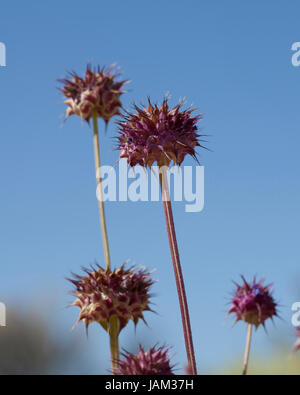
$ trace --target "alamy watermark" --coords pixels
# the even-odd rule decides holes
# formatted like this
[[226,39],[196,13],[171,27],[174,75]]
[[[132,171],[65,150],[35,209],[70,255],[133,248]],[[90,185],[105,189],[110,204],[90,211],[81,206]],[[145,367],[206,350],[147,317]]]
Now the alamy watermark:
[[0,67],[6,67],[6,47],[4,43],[0,42]]
[[5,327],[6,325],[6,308],[5,304],[0,302],[0,327]]
[[291,60],[294,67],[299,67],[300,65],[300,42],[295,42],[294,44],[293,42],[291,49],[294,53]]
[[292,305],[291,309],[294,313],[291,320],[293,326],[297,328],[299,328],[300,326],[300,302],[296,302]]
[[[102,179],[102,188],[103,192],[102,201],[121,202],[131,201],[134,202],[157,202],[161,199],[160,186],[160,175],[164,171],[157,166],[153,166],[151,170],[147,170],[139,165],[134,168],[129,168],[125,159],[119,160],[118,167],[108,166],[101,166],[97,172],[97,179]],[[173,197],[174,202],[185,202],[185,212],[201,212],[204,207],[204,166],[173,166],[165,169],[168,181],[168,185],[170,185],[170,194],[168,198],[164,198],[165,201]],[[97,199],[101,200],[100,186],[98,183],[97,192]]]

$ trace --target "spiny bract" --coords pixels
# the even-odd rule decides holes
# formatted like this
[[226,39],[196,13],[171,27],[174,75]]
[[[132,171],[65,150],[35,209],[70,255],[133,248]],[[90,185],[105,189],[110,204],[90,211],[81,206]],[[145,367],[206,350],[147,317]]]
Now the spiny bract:
[[119,141],[118,149],[121,151],[120,158],[126,158],[129,165],[133,167],[138,164],[145,167],[152,167],[153,163],[157,162],[158,166],[168,166],[172,161],[176,164],[180,165],[183,161],[186,155],[196,156],[195,147],[200,146],[199,134],[197,134],[197,122],[203,117],[200,115],[192,116],[193,109],[182,110],[182,102],[170,110],[168,104],[168,100],[166,97],[161,106],[152,105],[150,99],[148,99],[148,106],[143,108],[134,105],[136,113],[128,113],[123,116],[123,120],[118,122],[119,128],[119,135],[117,138]]
[[117,372],[118,375],[174,375],[173,370],[174,366],[170,365],[170,359],[168,356],[169,349],[164,349],[164,347],[154,347],[149,350],[146,353],[141,345],[138,355],[127,352],[123,353],[124,360],[118,361],[118,365]]
[[98,322],[107,332],[109,329],[109,324],[112,316],[116,316],[119,321],[119,332],[123,329],[131,319],[136,325],[140,319],[144,320],[143,311],[152,311],[149,305],[149,301],[150,297],[149,290],[153,283],[150,273],[142,269],[137,270],[133,266],[129,269],[125,269],[125,264],[113,271],[104,269],[98,265],[96,269],[84,269],[86,276],[82,276],[74,275],[75,279],[68,279],[75,285],[76,289],[72,292],[76,299],[72,305],[80,307],[80,312],[78,322],[83,321],[87,329],[91,322]]
[[74,114],[89,122],[90,118],[95,114],[107,123],[114,115],[118,115],[121,106],[120,97],[124,92],[121,87],[128,81],[115,81],[116,77],[116,71],[112,72],[113,66],[112,66],[106,70],[99,67],[93,71],[89,65],[83,78],[79,77],[75,72],[70,73],[70,77],[65,79],[59,80],[64,86],[60,90],[66,98],[65,103],[68,107],[66,111],[66,118]]
[[242,285],[236,284],[236,292],[232,300],[232,304],[229,310],[229,314],[234,313],[236,316],[236,322],[241,320],[253,325],[257,328],[261,324],[264,326],[267,319],[277,315],[276,307],[277,305],[274,300],[270,291],[270,285],[264,286],[261,281],[257,282],[255,279],[250,284],[242,277],[243,281]]

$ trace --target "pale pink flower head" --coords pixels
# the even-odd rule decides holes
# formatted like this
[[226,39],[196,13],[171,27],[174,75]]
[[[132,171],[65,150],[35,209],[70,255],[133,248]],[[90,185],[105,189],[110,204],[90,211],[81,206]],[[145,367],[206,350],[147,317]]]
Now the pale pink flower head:
[[74,72],[70,73],[68,78],[58,80],[64,85],[60,90],[66,98],[64,103],[68,105],[66,112],[66,118],[74,114],[89,122],[95,113],[100,118],[102,118],[107,124],[113,116],[120,114],[121,103],[120,96],[124,93],[123,88],[124,84],[128,81],[116,81],[117,74],[115,69],[113,72],[113,66],[112,66],[106,70],[100,67],[93,69],[88,65],[84,76],[81,77]]
[[80,314],[77,322],[83,321],[86,327],[93,322],[98,322],[108,332],[111,316],[116,316],[119,321],[119,333],[131,319],[136,326],[140,319],[144,320],[144,311],[152,311],[150,307],[150,295],[149,290],[154,282],[151,277],[150,273],[143,269],[138,270],[133,267],[126,269],[124,265],[113,271],[104,269],[97,264],[97,268],[85,269],[85,276],[74,275],[74,279],[68,279],[75,285],[75,289],[72,293],[76,298],[72,305],[80,307]]

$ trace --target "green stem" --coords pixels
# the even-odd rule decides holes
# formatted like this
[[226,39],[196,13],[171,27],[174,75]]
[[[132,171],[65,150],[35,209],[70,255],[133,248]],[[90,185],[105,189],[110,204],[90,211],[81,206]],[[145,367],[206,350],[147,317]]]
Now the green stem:
[[97,188],[100,219],[100,223],[101,227],[104,250],[106,267],[107,270],[111,270],[110,257],[108,239],[104,207],[102,186],[100,170],[101,169],[100,154],[99,143],[99,139],[98,120],[97,113],[93,113],[94,142],[95,164],[96,170]]
[[[97,185],[97,194],[99,207],[100,221],[104,249],[106,269],[111,272],[110,256],[107,230],[104,207],[102,183],[100,169],[101,171],[100,151],[99,138],[98,121],[97,113],[93,113],[94,144],[95,162]],[[112,364],[112,371],[115,375],[118,364],[119,358],[119,321],[116,316],[112,316],[110,320],[109,326],[110,348]]]

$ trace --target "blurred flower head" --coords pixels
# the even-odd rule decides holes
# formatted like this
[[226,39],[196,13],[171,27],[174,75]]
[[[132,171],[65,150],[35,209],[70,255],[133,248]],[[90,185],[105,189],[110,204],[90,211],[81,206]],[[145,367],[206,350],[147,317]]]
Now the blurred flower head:
[[89,122],[90,118],[95,114],[107,123],[114,115],[118,115],[121,106],[120,97],[124,92],[122,89],[126,81],[116,81],[117,75],[112,66],[106,70],[99,67],[93,71],[89,65],[83,78],[79,77],[75,72],[70,73],[69,78],[58,80],[64,85],[60,90],[66,98],[65,103],[68,107],[66,111],[66,118],[74,114]]
[[156,346],[145,352],[141,345],[138,355],[126,352],[121,355],[125,358],[122,360],[118,361],[118,365],[117,374],[120,375],[174,375],[173,371],[174,367],[170,362],[170,358],[168,356],[170,349],[162,347],[157,348]]
[[296,333],[297,339],[294,345],[294,349],[293,347],[294,352],[297,352],[300,348],[300,326],[298,329],[297,327]]
[[176,164],[180,165],[187,154],[196,157],[195,147],[200,146],[199,134],[197,134],[197,122],[203,117],[200,115],[192,116],[194,110],[190,108],[186,110],[182,110],[182,102],[170,110],[167,97],[165,98],[161,106],[152,105],[150,99],[148,99],[148,107],[140,108],[135,105],[136,113],[131,113],[127,112],[123,117],[122,121],[118,122],[119,128],[119,137],[118,135],[120,154],[120,158],[126,158],[129,165],[133,167],[138,164],[145,167],[151,167],[156,161],[159,166],[169,165],[172,161]]
[[134,266],[127,270],[124,265],[114,271],[106,270],[98,265],[96,269],[84,269],[86,275],[82,276],[74,275],[75,279],[69,279],[75,286],[75,290],[71,293],[77,298],[72,305],[79,307],[81,311],[77,322],[83,321],[87,329],[91,322],[98,322],[108,332],[111,316],[116,316],[119,321],[119,332],[123,329],[131,319],[136,325],[140,319],[144,320],[143,312],[148,311],[152,311],[149,305],[149,301],[150,297],[149,290],[153,283],[150,273],[142,269],[137,270]]
[[242,276],[243,284],[241,285],[236,284],[236,291],[232,300],[232,304],[229,310],[229,314],[234,313],[236,316],[236,322],[241,320],[254,325],[257,329],[260,324],[264,326],[267,319],[277,316],[276,304],[270,291],[270,285],[266,286],[263,285],[262,281],[257,282],[255,277],[252,283],[248,283]]

